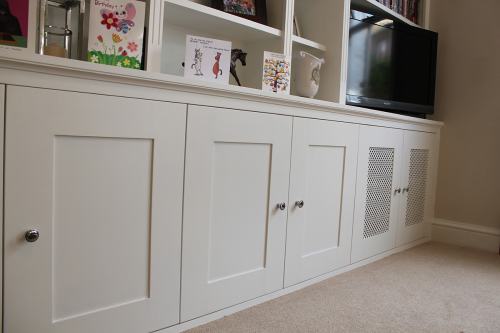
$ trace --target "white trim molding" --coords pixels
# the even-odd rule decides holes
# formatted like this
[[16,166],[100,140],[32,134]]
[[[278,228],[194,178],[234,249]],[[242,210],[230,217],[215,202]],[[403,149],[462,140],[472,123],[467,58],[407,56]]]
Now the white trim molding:
[[500,228],[489,227],[478,225],[459,222],[444,219],[436,218],[435,217],[432,228],[432,240],[434,241],[468,247],[483,250],[485,251],[498,253],[500,248]]

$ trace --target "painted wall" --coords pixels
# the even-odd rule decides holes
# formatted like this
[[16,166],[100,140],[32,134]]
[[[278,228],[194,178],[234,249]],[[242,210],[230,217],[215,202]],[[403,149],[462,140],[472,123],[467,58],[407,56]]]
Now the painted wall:
[[500,12],[500,0],[432,0],[430,11],[430,29],[439,32],[437,99],[437,110],[434,118],[446,122],[442,132],[439,175],[436,208],[436,217],[462,222],[500,228],[500,26],[498,16]]

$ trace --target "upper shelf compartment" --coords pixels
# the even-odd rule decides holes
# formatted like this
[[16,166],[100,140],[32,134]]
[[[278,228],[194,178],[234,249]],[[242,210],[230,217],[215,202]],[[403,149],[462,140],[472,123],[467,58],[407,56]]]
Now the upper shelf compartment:
[[401,21],[405,23],[417,27],[421,27],[415,23],[403,16],[380,3],[375,0],[351,0],[351,5],[359,9],[366,10],[372,13],[385,16],[394,19]]
[[208,34],[220,36],[232,40],[248,41],[280,37],[281,35],[281,30],[224,12],[192,1],[184,0],[164,0],[165,21],[169,24],[184,27],[195,27],[200,28]]

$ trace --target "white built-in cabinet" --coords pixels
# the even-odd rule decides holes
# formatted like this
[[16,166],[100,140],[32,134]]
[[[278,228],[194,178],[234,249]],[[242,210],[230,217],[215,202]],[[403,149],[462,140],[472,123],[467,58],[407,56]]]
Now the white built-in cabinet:
[[358,125],[316,120],[194,106],[189,108],[187,135],[184,214],[182,295],[181,320],[188,320],[303,281],[349,264],[357,153]]
[[425,237],[431,219],[437,140],[434,133],[280,114],[280,106],[273,106],[272,113],[156,101],[145,99],[7,85],[0,87],[0,107],[6,106],[4,241],[4,332],[75,333],[100,332],[152,332],[197,318],[292,286]]
[[356,194],[355,223],[353,229],[352,252],[352,262],[359,261],[391,249],[398,245],[402,245],[424,237],[431,214],[430,210],[431,204],[432,176],[435,160],[435,134],[380,127],[362,126],[360,132]]
[[433,176],[436,165],[437,158],[436,153],[437,151],[435,134],[410,131],[404,131],[404,143],[401,182],[401,194],[400,213],[396,239],[396,247],[422,238],[429,233],[430,220],[433,216],[432,206],[433,190]]
[[[184,215],[181,320],[188,320],[282,288],[283,282],[288,193],[292,123],[291,117],[194,106],[189,108],[186,157]],[[278,208],[277,204],[283,204],[282,210]]]
[[[179,322],[183,172],[186,105],[154,101],[12,86],[7,87],[5,192],[4,305],[4,332],[73,333],[104,332],[150,332]],[[29,230],[32,241],[28,242],[24,237]]]
[[326,273],[350,263],[351,240],[355,191],[359,125],[311,119],[294,118],[290,182],[289,214],[288,219],[285,273],[285,286],[289,286]]
[[[0,156],[3,156],[4,150],[4,123],[5,115],[4,111],[5,105],[5,85],[0,85],[0,145]],[[3,229],[4,228],[0,227],[0,249],[3,249]],[[0,285],[2,284],[3,270],[3,265],[0,264]],[[3,321],[3,312],[2,305],[0,305],[0,323],[4,322]],[[0,163],[0,175],[3,175],[4,167],[3,163]],[[0,177],[0,188],[3,188],[4,177]],[[3,216],[3,206],[4,205],[0,204],[0,216]],[[0,202],[3,202],[3,191],[0,191]],[[0,299],[3,299],[3,288],[0,288]],[[0,325],[0,333],[3,332],[1,323]]]

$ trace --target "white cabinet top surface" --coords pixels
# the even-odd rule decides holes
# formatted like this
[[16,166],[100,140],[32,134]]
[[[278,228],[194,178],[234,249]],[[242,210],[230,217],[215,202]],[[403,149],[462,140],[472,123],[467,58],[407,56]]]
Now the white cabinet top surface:
[[[0,54],[0,83],[19,85],[27,85],[26,80],[37,75],[44,75],[59,76],[58,80],[54,80],[52,85],[43,77],[39,77],[37,82],[28,84],[48,88],[75,90],[82,90],[77,87],[71,88],[71,80],[61,80],[61,77],[92,80],[96,82],[93,92],[90,86],[86,92],[99,93],[98,86],[107,83],[106,87],[118,87],[124,85],[155,88],[149,93],[160,90],[164,92],[174,92],[170,101],[180,103],[210,105],[209,101],[219,97],[231,98],[235,103],[226,106],[231,108],[252,110],[251,106],[264,103],[268,107],[276,106],[303,111],[298,113],[291,113],[290,115],[309,117],[304,111],[312,111],[317,113],[312,118],[317,116],[320,111],[345,117],[337,120],[370,124],[370,121],[387,121],[400,124],[438,128],[445,125],[441,122],[411,117],[341,104],[332,102],[289,95],[277,95],[256,89],[230,85],[212,84],[171,75],[95,64],[90,63],[40,55],[34,55],[23,52],[2,50]],[[126,97],[148,98],[155,99],[157,95],[145,96],[140,96],[132,89],[128,89]],[[20,78],[12,74],[22,70],[24,77]],[[360,121],[364,119],[369,122]]]

